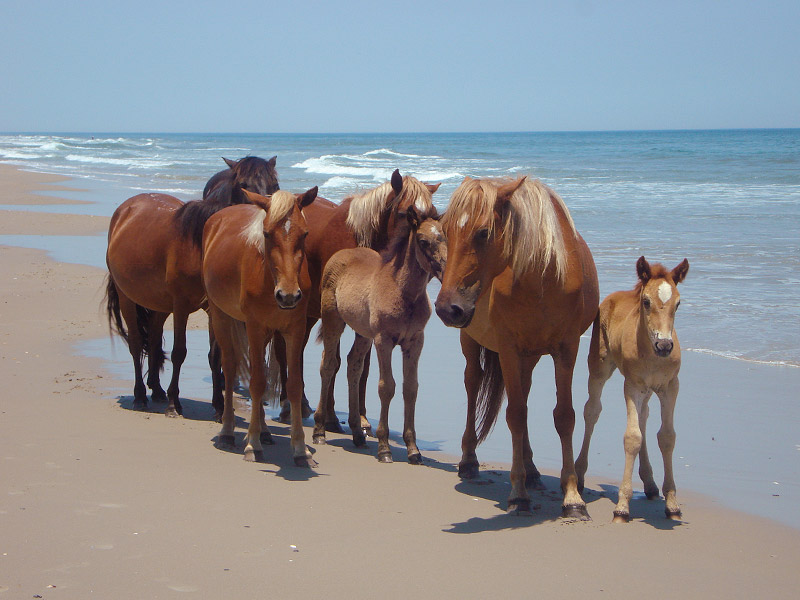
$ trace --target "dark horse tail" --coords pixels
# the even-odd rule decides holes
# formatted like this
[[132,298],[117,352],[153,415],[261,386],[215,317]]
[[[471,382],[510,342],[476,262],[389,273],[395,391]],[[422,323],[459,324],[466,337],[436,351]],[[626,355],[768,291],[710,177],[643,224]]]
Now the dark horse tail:
[[476,419],[477,439],[478,443],[483,442],[492,430],[497,420],[503,402],[505,387],[498,353],[481,346],[480,355],[480,360],[482,372],[476,405]]
[[[110,331],[120,336],[130,347],[129,335],[121,314],[119,293],[110,273],[106,276],[106,310],[108,318]],[[149,327],[150,317],[154,311],[136,304],[136,325],[142,344],[140,360],[149,354],[149,340],[150,336]],[[163,350],[159,346],[158,355],[154,357],[159,370],[163,369],[166,356]]]

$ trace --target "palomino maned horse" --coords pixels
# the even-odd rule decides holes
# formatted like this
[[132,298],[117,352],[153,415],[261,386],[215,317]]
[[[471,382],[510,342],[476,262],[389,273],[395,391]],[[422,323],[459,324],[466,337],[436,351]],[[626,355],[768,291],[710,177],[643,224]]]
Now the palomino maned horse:
[[381,405],[380,418],[377,430],[378,446],[377,458],[382,462],[393,462],[388,440],[388,410],[395,391],[395,381],[392,374],[391,355],[395,346],[400,345],[403,357],[404,438],[410,464],[421,464],[422,456],[417,446],[414,419],[418,385],[417,371],[424,340],[424,328],[431,314],[431,308],[426,289],[432,276],[441,274],[446,257],[446,249],[436,210],[429,197],[420,197],[418,202],[406,209],[408,227],[398,227],[394,238],[382,253],[363,247],[338,251],[328,262],[323,273],[321,293],[321,326],[319,338],[325,343],[321,365],[321,397],[315,416],[314,443],[325,443],[325,425],[327,421],[327,400],[335,374],[339,367],[338,345],[345,326],[349,326],[356,332],[353,348],[348,357],[349,421],[355,446],[364,446],[366,441],[361,425],[359,386],[364,360],[374,342],[377,352],[380,374],[378,389]]
[[[306,252],[312,285],[308,308],[307,337],[320,316],[320,287],[323,271],[328,261],[337,251],[361,246],[368,247],[380,252],[386,248],[398,228],[406,226],[405,211],[420,199],[426,204],[441,184],[426,184],[411,176],[401,176],[398,170],[394,170],[389,181],[367,191],[347,197],[338,205],[319,198],[303,210],[310,231],[306,241]],[[370,357],[368,352],[365,359],[359,386],[360,410],[362,416],[360,429],[366,436],[371,430],[365,412],[366,385],[369,369]],[[328,397],[326,430],[343,434],[335,413],[332,385]],[[281,413],[282,420],[288,419],[288,404]],[[278,362],[283,363],[282,356],[278,353]],[[280,344],[275,344],[276,349],[280,350]]]
[[585,431],[583,443],[576,465],[579,488],[583,488],[584,476],[588,467],[588,451],[593,430],[602,409],[601,396],[604,385],[618,367],[624,378],[624,394],[627,407],[627,428],[624,436],[625,468],[613,522],[626,522],[630,520],[629,504],[632,497],[632,474],[636,455],[640,460],[639,472],[648,500],[659,496],[646,446],[645,431],[649,412],[648,401],[654,391],[660,400],[662,425],[657,435],[664,465],[663,493],[666,501],[665,512],[668,519],[681,519],[681,513],[677,500],[672,464],[672,455],[676,438],[673,422],[674,410],[679,387],[678,375],[681,362],[680,346],[674,327],[675,312],[681,302],[677,286],[687,275],[690,263],[685,259],[670,272],[660,264],[649,264],[643,256],[638,259],[636,267],[639,280],[633,290],[613,292],[601,304],[593,328],[588,361],[589,371],[589,397],[584,409]]
[[308,230],[301,210],[316,198],[317,190],[315,186],[302,195],[279,191],[268,198],[245,192],[252,205],[237,205],[226,208],[209,218],[204,231],[202,273],[208,299],[210,318],[216,340],[220,347],[225,378],[225,397],[221,431],[217,440],[220,447],[233,447],[235,419],[232,397],[234,379],[242,359],[242,345],[235,333],[241,323],[245,325],[250,368],[251,415],[244,454],[246,460],[262,460],[262,431],[265,427],[262,397],[268,386],[265,351],[275,332],[280,331],[286,343],[288,363],[287,395],[292,407],[291,442],[295,464],[312,467],[314,463],[305,445],[301,413],[303,389],[302,356],[310,282],[304,251],[304,243]]
[[448,247],[448,258],[435,310],[446,325],[461,328],[461,343],[466,362],[467,419],[458,474],[464,479],[478,476],[477,444],[488,435],[500,411],[504,385],[508,400],[506,419],[511,433],[513,450],[509,512],[528,513],[531,501],[525,483],[541,487],[540,475],[533,462],[527,426],[527,401],[533,369],[543,354],[550,354],[554,360],[557,398],[553,416],[562,447],[561,487],[564,493],[563,516],[589,518],[578,490],[571,443],[575,417],[572,402],[572,378],[580,337],[597,315],[598,287],[595,265],[587,245],[575,229],[570,213],[559,196],[537,179],[465,179],[453,195],[442,220]]
[[[154,401],[168,400],[166,416],[182,414],[178,385],[180,370],[186,355],[186,324],[189,315],[203,306],[205,295],[200,274],[200,243],[204,222],[211,214],[232,203],[241,202],[241,189],[250,189],[263,194],[272,193],[278,189],[277,176],[274,169],[275,157],[269,161],[256,157],[247,157],[229,165],[225,176],[215,175],[219,183],[210,190],[205,200],[186,203],[166,194],[140,194],[125,201],[114,211],[109,228],[107,258],[109,273],[107,284],[107,309],[110,325],[128,344],[135,370],[134,409],[143,410],[147,407],[147,395],[142,376],[142,359],[148,357],[148,383]],[[171,312],[174,320],[173,371],[167,395],[161,387],[159,376],[165,357],[162,347],[163,324]],[[219,416],[222,411],[222,396],[213,358],[210,353],[214,391],[212,402]]]

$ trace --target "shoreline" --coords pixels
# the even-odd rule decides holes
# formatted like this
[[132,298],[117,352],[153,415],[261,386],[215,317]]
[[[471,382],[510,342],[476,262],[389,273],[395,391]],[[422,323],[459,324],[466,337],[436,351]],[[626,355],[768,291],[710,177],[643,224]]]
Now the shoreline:
[[[293,468],[285,426],[269,423],[277,444],[267,450],[266,463],[244,463],[240,452],[218,451],[211,442],[217,431],[207,398],[189,397],[187,419],[165,419],[161,414],[127,411],[132,378],[111,375],[104,358],[76,355],[75,344],[109,335],[100,311],[104,270],[54,261],[42,251],[0,246],[0,275],[7,283],[0,293],[0,367],[6,387],[0,418],[0,445],[4,476],[0,488],[0,597],[82,598],[95,591],[99,597],[140,598],[176,593],[253,595],[258,591],[304,595],[319,593],[319,576],[327,584],[326,595],[343,598],[366,588],[354,573],[354,558],[362,571],[380,576],[389,596],[524,595],[534,586],[542,593],[584,595],[629,594],[631,588],[667,591],[685,598],[767,595],[792,598],[799,584],[800,531],[763,518],[721,507],[716,499],[684,491],[676,474],[685,521],[677,523],[663,519],[663,502],[633,501],[634,522],[621,526],[610,524],[617,479],[588,477],[586,499],[592,523],[561,521],[557,474],[542,468],[547,491],[532,493],[534,516],[514,517],[504,514],[509,467],[486,460],[481,484],[459,482],[452,456],[426,450],[426,467],[407,465],[398,446],[393,466],[376,462],[372,440],[368,452],[354,450],[348,436],[332,436],[328,446],[311,446],[321,466],[313,472]],[[35,229],[36,221],[15,225],[18,211],[3,211],[3,231]],[[579,421],[584,387],[576,370],[575,406]],[[532,579],[508,576],[533,567],[545,575]],[[678,415],[692,404],[688,388],[679,395]],[[443,391],[462,398],[461,375]],[[609,409],[619,401],[609,384],[603,403]],[[447,362],[459,373],[463,369],[460,354]],[[78,216],[91,231],[101,222]],[[550,408],[536,402],[536,412],[547,413]],[[627,553],[608,552],[623,543]],[[14,176],[3,169],[0,182]],[[627,554],[638,557],[635,571]],[[30,179],[37,190],[45,183]],[[47,231],[59,230],[57,219]]]

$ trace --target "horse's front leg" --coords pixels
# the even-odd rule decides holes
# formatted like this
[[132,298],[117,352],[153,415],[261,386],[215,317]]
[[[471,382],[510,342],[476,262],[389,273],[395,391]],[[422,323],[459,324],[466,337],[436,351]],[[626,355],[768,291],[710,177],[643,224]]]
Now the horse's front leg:
[[639,415],[644,403],[651,393],[648,389],[637,385],[626,379],[624,385],[624,391],[627,414],[627,423],[624,438],[625,464],[622,482],[619,489],[618,502],[615,508],[613,522],[618,523],[626,523],[630,521],[630,503],[633,494],[632,481],[632,474],[635,461],[640,451],[642,442]]
[[384,464],[393,462],[390,445],[388,439],[389,435],[388,416],[390,404],[395,392],[395,381],[392,374],[391,355],[393,348],[393,343],[382,335],[378,335],[374,340],[379,367],[379,381],[378,390],[381,406],[379,422],[376,434],[378,441],[377,459]]
[[238,361],[233,338],[233,319],[209,303],[210,326],[213,327],[213,335],[220,358],[220,364],[223,375],[219,378],[224,380],[224,396],[223,409],[220,417],[221,429],[217,439],[217,447],[225,449],[233,449],[235,445],[235,415],[233,403],[233,388],[238,368]]
[[460,336],[462,351],[466,361],[464,375],[464,382],[467,398],[467,409],[465,429],[462,438],[462,456],[459,466],[458,476],[463,479],[473,479],[479,476],[479,464],[476,453],[477,442],[476,423],[476,412],[477,398],[483,373],[480,364],[480,356],[481,346],[462,329]]
[[128,348],[133,362],[135,383],[134,384],[134,395],[133,410],[146,410],[148,403],[146,388],[143,377],[142,363],[144,352],[144,343],[140,331],[136,304],[126,296],[117,288],[121,313],[126,325],[128,334],[127,341]]
[[168,405],[165,410],[165,416],[170,417],[176,417],[183,414],[182,406],[179,397],[179,380],[181,368],[185,360],[187,354],[186,341],[186,330],[189,313],[188,307],[183,306],[175,306],[173,312],[173,348],[171,354],[172,370],[172,374],[169,386],[167,391]]
[[[272,335],[272,331],[267,331],[257,323],[251,322],[246,325],[251,373],[249,387],[251,402],[251,413],[249,425],[245,440],[244,459],[248,461],[254,461],[259,462],[263,461],[263,449],[261,439],[262,424],[264,420],[263,400],[267,385],[266,354],[266,347]],[[229,378],[226,373],[226,397],[228,388],[232,386],[232,382],[228,383]]]
[[168,399],[167,394],[163,389],[160,382],[160,373],[163,368],[165,357],[163,346],[163,330],[164,324],[170,313],[164,313],[152,311],[147,325],[148,345],[148,386],[151,390],[151,399],[155,402],[164,402]]
[[661,403],[661,411],[662,425],[657,435],[664,465],[664,479],[662,490],[666,501],[665,510],[666,518],[678,520],[683,516],[677,501],[676,490],[673,474],[673,464],[672,460],[676,437],[674,426],[674,411],[679,388],[679,381],[677,375],[667,386],[664,390],[659,391],[658,395]]
[[420,355],[424,344],[424,332],[421,330],[400,346],[403,353],[403,386],[404,408],[404,423],[403,438],[407,448],[409,464],[422,464],[422,456],[416,444],[415,419],[415,408],[418,392],[418,367]]
[[[526,473],[525,483],[526,487],[537,490],[542,490],[546,489],[541,479],[541,475],[534,463],[533,458],[533,453],[530,441],[528,424],[526,419],[523,440],[523,461]],[[532,371],[542,356],[539,355],[529,358],[530,361],[522,371],[522,392],[524,398],[528,398],[531,386],[531,381]]]
[[212,381],[212,406],[215,412],[214,421],[221,422],[224,409],[224,402],[223,391],[225,386],[221,363],[222,363],[221,351],[215,337],[211,320],[210,311],[208,317],[209,347],[208,360]]
[[654,480],[653,471],[648,452],[647,445],[647,441],[646,428],[649,415],[649,397],[643,401],[639,416],[639,425],[642,437],[641,448],[639,454],[639,474],[644,486],[644,491],[647,498],[652,500],[659,497],[659,490]]
[[573,373],[577,355],[579,340],[577,337],[573,343],[563,343],[557,354],[553,356],[555,371],[557,402],[553,412],[555,426],[561,442],[562,454],[561,487],[564,494],[564,499],[562,507],[562,516],[566,518],[577,518],[583,520],[590,520],[585,504],[579,491],[572,444],[575,420],[572,395],[572,385]]
[[287,393],[291,408],[291,443],[294,462],[296,466],[305,467],[313,467],[318,466],[306,445],[303,426],[302,406],[304,395],[303,366],[303,357],[305,326],[305,318],[301,323],[297,323],[293,330],[284,333],[284,338],[286,342],[288,374],[287,383]]

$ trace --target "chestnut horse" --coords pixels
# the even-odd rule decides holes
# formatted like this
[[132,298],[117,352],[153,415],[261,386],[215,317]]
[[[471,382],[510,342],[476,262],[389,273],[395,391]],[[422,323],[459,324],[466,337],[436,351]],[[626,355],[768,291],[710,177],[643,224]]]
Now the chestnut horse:
[[251,415],[244,454],[246,460],[262,460],[262,431],[265,427],[262,398],[268,386],[264,352],[275,331],[280,331],[286,343],[288,363],[287,394],[292,407],[291,443],[295,464],[313,467],[313,460],[305,445],[300,409],[303,391],[302,356],[310,283],[303,245],[308,231],[302,211],[318,194],[315,186],[302,195],[279,191],[268,198],[245,192],[252,205],[235,205],[222,210],[209,218],[204,230],[202,269],[214,334],[221,351],[225,385],[224,409],[218,443],[219,447],[232,447],[235,421],[232,397],[234,379],[242,360],[242,345],[233,333],[241,322],[245,325],[250,368]]
[[526,513],[531,509],[526,484],[541,487],[540,475],[533,462],[527,423],[527,397],[530,390],[532,371],[542,355],[550,354],[554,361],[557,396],[554,418],[562,449],[561,487],[564,493],[563,516],[590,519],[578,490],[571,442],[575,419],[572,404],[572,378],[580,337],[597,314],[598,286],[595,266],[589,248],[576,230],[569,212],[562,199],[542,182],[524,177],[517,179],[465,179],[455,191],[442,220],[448,247],[448,258],[435,310],[446,325],[461,328],[461,343],[466,362],[467,423],[463,437],[459,476],[472,479],[478,475],[477,445],[489,434],[501,407],[504,386],[508,401],[506,418],[512,439],[511,491],[508,504],[509,512]]
[[627,428],[624,436],[625,468],[613,522],[626,522],[630,520],[629,504],[632,497],[632,474],[636,455],[640,460],[639,472],[648,500],[659,496],[647,450],[645,432],[649,412],[648,401],[654,391],[660,400],[662,425],[657,435],[664,466],[663,492],[665,499],[665,513],[668,519],[681,519],[681,513],[677,500],[672,464],[672,455],[676,438],[673,422],[674,410],[679,387],[678,375],[681,362],[680,346],[674,327],[675,312],[681,302],[677,287],[688,274],[689,265],[686,258],[670,272],[660,264],[649,264],[643,256],[637,260],[636,268],[639,280],[633,290],[613,292],[603,301],[593,327],[589,356],[589,397],[584,409],[585,429],[583,444],[576,463],[578,486],[582,489],[588,464],[588,451],[593,430],[602,409],[601,396],[604,385],[618,367],[624,378],[624,393],[627,409]]
[[[227,161],[230,166],[225,176],[215,175],[219,183],[211,188],[205,200],[185,203],[167,194],[140,194],[125,201],[115,210],[110,223],[106,258],[109,271],[106,289],[106,303],[110,326],[127,342],[133,361],[135,374],[134,409],[143,410],[147,407],[147,395],[142,376],[142,359],[148,357],[148,383],[154,401],[169,400],[165,413],[169,417],[182,414],[178,384],[181,367],[186,355],[186,324],[189,315],[204,305],[205,293],[200,275],[200,240],[204,223],[209,216],[223,207],[241,201],[241,189],[251,189],[264,194],[278,190],[277,175],[274,170],[275,157],[269,161],[256,157],[247,157],[237,162]],[[167,395],[161,387],[159,376],[165,357],[162,347],[163,324],[171,312],[174,320],[173,371]],[[212,402],[219,416],[222,411],[221,388],[210,352],[214,390]]]
[[321,365],[321,397],[315,416],[314,443],[325,443],[325,428],[328,396],[339,364],[338,343],[346,324],[355,331],[355,341],[348,357],[349,421],[355,446],[364,446],[366,441],[361,424],[359,386],[364,360],[374,342],[377,352],[380,374],[378,389],[381,402],[380,420],[377,431],[379,460],[384,463],[393,462],[389,444],[388,410],[395,391],[395,382],[392,374],[391,355],[395,346],[400,345],[403,357],[404,438],[410,464],[421,464],[422,456],[417,446],[414,419],[418,385],[417,369],[424,338],[423,330],[432,312],[426,289],[432,276],[441,274],[446,257],[446,248],[438,221],[438,216],[428,194],[406,209],[408,227],[398,227],[389,247],[381,253],[362,247],[338,251],[328,262],[323,273],[321,293],[321,325],[319,338],[325,343]]
[[[440,184],[426,184],[411,176],[401,176],[399,170],[395,170],[389,181],[367,191],[347,197],[338,205],[320,198],[303,210],[309,229],[309,234],[306,243],[306,252],[312,285],[308,308],[307,337],[320,316],[320,286],[325,265],[337,251],[362,246],[371,248],[379,252],[385,249],[394,236],[398,226],[405,227],[405,211],[420,198],[427,199],[437,190]],[[359,385],[360,411],[362,416],[360,428],[365,436],[370,432],[370,425],[365,415],[365,396],[370,357],[367,352]],[[343,434],[334,410],[333,386],[330,387],[328,399],[326,430]],[[284,360],[280,353],[281,345],[276,335],[277,362],[283,364]],[[281,420],[288,420],[288,404],[284,404]]]

